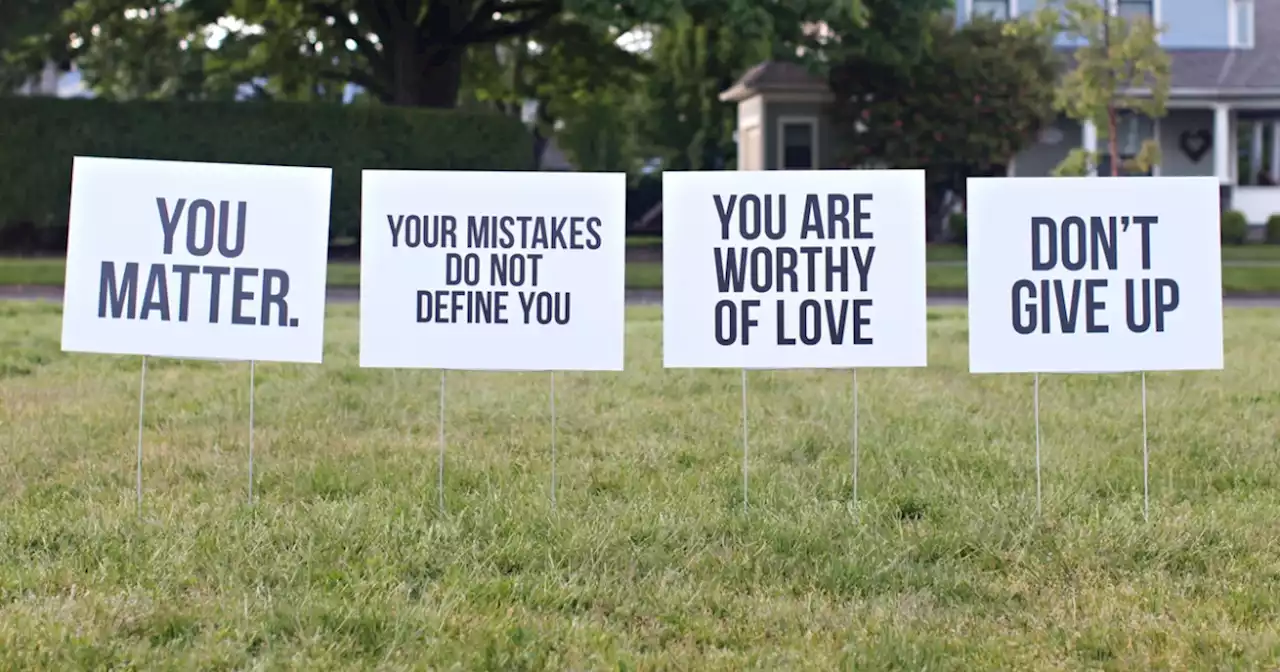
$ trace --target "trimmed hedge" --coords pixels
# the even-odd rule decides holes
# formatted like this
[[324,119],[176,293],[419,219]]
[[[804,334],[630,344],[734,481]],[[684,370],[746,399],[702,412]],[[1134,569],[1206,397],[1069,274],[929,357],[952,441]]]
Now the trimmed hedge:
[[1221,244],[1240,245],[1246,243],[1248,225],[1246,217],[1241,211],[1229,210],[1222,214],[1221,225]]
[[948,229],[953,242],[957,243],[963,246],[967,246],[967,214],[964,212],[954,212],[949,215],[948,222]]
[[1273,214],[1268,220],[1266,224],[1266,242],[1270,244],[1280,244],[1280,214]]
[[331,236],[335,240],[358,238],[360,199],[359,182],[361,169],[532,170],[535,166],[533,137],[517,119],[483,113],[357,105],[246,102],[227,103],[126,102],[0,97],[0,250],[24,248],[45,251],[64,249],[73,155],[109,157],[331,167],[334,171]]

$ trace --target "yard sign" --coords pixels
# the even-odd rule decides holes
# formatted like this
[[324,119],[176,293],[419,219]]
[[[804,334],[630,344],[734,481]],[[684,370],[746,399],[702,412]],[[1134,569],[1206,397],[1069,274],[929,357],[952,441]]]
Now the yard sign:
[[1220,236],[1219,185],[1213,177],[1128,177],[1124,178],[973,178],[968,181],[968,244],[970,372],[978,373],[1023,372],[1047,373],[1222,369],[1224,363]]
[[64,351],[241,360],[318,362],[322,359],[331,169],[78,157],[74,158],[65,287],[62,345]]
[[706,367],[775,369],[814,368],[913,367],[926,365],[925,191],[923,170],[830,171],[666,172],[663,177],[664,365],[669,368]]
[[455,171],[369,171],[363,173],[360,364],[365,367],[424,368],[479,370],[623,370],[625,302],[625,174]]

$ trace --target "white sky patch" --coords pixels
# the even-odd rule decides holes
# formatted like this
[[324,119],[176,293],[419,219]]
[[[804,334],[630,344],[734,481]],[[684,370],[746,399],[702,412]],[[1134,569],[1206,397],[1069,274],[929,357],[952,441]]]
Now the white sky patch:
[[635,28],[620,35],[615,43],[621,48],[632,53],[648,52],[652,47],[654,34],[653,30],[646,28]]
[[234,35],[239,36],[260,35],[266,32],[262,26],[246,24],[243,20],[233,17],[222,17],[215,23],[205,27],[204,32],[205,43],[208,48],[217,49],[228,36]]

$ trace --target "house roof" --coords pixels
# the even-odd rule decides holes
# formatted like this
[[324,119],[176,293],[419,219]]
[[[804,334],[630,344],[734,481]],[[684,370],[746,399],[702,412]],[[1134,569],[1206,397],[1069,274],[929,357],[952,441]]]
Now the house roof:
[[812,73],[804,65],[783,61],[766,61],[751,68],[731,87],[719,95],[720,101],[737,102],[760,93],[792,92],[825,94],[829,92],[828,84],[820,77]]

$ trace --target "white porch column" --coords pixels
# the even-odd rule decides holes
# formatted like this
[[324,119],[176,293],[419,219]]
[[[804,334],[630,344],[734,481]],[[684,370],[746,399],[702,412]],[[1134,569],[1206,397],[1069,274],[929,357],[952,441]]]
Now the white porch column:
[[1090,159],[1091,165],[1088,171],[1088,175],[1093,176],[1097,176],[1097,168],[1096,163],[1098,138],[1096,125],[1091,121],[1085,120],[1082,125],[1082,148],[1091,154]]
[[1213,141],[1214,163],[1214,174],[1218,177],[1220,184],[1232,184],[1231,167],[1230,163],[1232,154],[1230,126],[1230,106],[1224,103],[1215,103],[1214,108],[1214,134]]
[[1260,121],[1255,120],[1252,124],[1252,142],[1250,162],[1251,170],[1251,174],[1248,181],[1255,180],[1257,176],[1263,169],[1264,149],[1264,134],[1265,124]]

